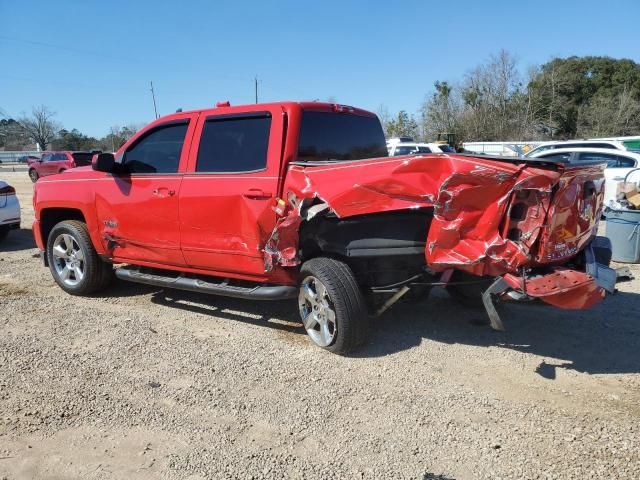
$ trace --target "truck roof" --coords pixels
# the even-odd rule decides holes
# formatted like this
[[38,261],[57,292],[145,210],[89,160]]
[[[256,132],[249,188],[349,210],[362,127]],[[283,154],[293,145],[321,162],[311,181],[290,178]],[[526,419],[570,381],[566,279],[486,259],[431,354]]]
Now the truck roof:
[[346,105],[334,103],[309,101],[280,101],[276,102],[272,102],[249,104],[229,105],[225,105],[226,102],[220,102],[216,105],[204,108],[178,112],[162,116],[161,119],[170,119],[175,116],[185,115],[185,113],[196,113],[209,112],[222,113],[223,111],[240,112],[248,110],[251,111],[268,108],[280,107],[286,110],[293,108],[299,108],[303,110],[326,111],[333,111],[343,113],[349,113],[367,116],[376,116],[375,113],[362,109]]

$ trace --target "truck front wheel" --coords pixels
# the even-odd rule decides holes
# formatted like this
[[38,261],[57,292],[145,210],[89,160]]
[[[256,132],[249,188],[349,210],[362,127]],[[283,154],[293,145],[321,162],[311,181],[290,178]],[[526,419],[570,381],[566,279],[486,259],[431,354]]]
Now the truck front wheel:
[[319,257],[305,262],[301,269],[301,280],[299,294],[299,310],[302,322],[311,340],[317,345],[334,353],[345,354],[352,350],[366,339],[368,324],[367,310],[362,293],[351,269],[344,263],[331,258]]
[[55,281],[65,292],[74,295],[88,295],[96,292],[107,286],[113,276],[112,266],[102,261],[94,249],[85,224],[79,221],[70,220],[58,223],[52,229],[47,242],[47,253],[50,270]]

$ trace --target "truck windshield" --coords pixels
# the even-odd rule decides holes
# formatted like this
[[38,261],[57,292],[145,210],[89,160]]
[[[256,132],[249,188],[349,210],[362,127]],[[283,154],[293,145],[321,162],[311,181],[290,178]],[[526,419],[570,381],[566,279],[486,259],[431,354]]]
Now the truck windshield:
[[303,112],[298,151],[298,160],[310,162],[319,161],[354,160],[369,158],[388,157],[384,134],[380,123],[377,117],[341,113],[306,111]]

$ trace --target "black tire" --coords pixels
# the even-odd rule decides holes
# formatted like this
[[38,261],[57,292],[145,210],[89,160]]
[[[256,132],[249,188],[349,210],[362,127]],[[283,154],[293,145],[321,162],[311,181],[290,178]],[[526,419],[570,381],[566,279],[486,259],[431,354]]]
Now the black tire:
[[38,180],[39,176],[37,171],[34,169],[30,169],[28,173],[31,180],[34,183]]
[[320,280],[326,289],[329,302],[335,313],[335,332],[333,340],[330,345],[320,347],[334,353],[341,354],[348,353],[361,344],[365,342],[368,334],[368,317],[366,304],[361,290],[351,269],[344,263],[335,259],[324,257],[317,257],[304,263],[300,273],[301,289],[302,293],[302,282],[310,276]]
[[8,235],[10,230],[9,227],[5,226],[0,226],[0,242],[4,240]]
[[[95,293],[105,288],[110,282],[113,277],[113,269],[111,265],[102,261],[93,246],[87,230],[86,224],[80,221],[68,220],[56,224],[51,231],[47,240],[47,248],[46,252],[50,270],[55,281],[64,291],[72,295],[85,296]],[[57,238],[64,234],[70,236],[82,252],[84,258],[82,265],[84,275],[74,286],[64,282],[56,267],[61,260],[54,258],[53,248]]]
[[453,299],[466,306],[476,308],[483,308],[482,294],[495,280],[491,277],[481,277],[460,271],[455,271],[451,277],[450,282],[473,282],[473,283],[454,285],[449,285],[445,287],[446,290]]

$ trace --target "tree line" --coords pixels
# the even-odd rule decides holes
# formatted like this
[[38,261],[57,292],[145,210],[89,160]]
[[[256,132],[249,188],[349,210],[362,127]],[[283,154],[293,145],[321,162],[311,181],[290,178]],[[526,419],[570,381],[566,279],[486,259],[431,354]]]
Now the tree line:
[[388,137],[408,136],[427,141],[433,140],[441,133],[454,133],[458,141],[507,141],[552,140],[612,136],[640,135],[640,65],[632,60],[590,56],[582,57],[555,58],[540,66],[529,68],[525,75],[520,71],[515,56],[503,50],[469,71],[458,82],[437,81],[414,116],[402,110],[392,117],[383,105],[378,112]]
[[115,151],[140,129],[143,125],[134,123],[124,126],[112,126],[107,134],[100,138],[85,135],[76,128],[70,130],[63,128],[61,124],[55,120],[55,113],[45,106],[34,106],[30,115],[23,115],[17,119],[0,119],[0,146],[7,150],[24,150],[35,144],[39,145],[41,150],[60,150],[83,151],[99,150],[106,151]]

